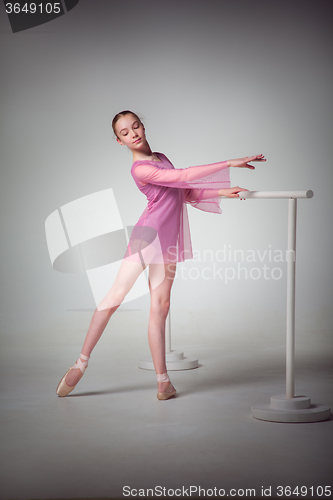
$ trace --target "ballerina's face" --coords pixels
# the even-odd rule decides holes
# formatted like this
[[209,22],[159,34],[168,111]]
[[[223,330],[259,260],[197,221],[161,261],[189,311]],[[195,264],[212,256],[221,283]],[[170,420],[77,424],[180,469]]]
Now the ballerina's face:
[[138,120],[135,116],[131,114],[127,114],[118,120],[115,127],[117,135],[117,142],[122,145],[126,145],[130,150],[134,150],[139,149],[142,144],[146,143],[145,129],[141,121]]

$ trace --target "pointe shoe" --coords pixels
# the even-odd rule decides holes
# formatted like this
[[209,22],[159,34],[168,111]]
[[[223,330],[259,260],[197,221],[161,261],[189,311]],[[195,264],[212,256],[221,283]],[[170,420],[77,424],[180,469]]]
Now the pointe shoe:
[[[71,369],[74,369],[79,368],[81,371],[83,375],[88,365],[88,360],[90,356],[85,356],[87,355],[80,354],[80,356],[74,365],[68,370],[59,383],[57,388],[56,390],[56,394],[61,397],[67,396],[69,393],[73,391],[77,384],[73,386],[68,386],[65,381],[67,375]],[[80,358],[86,359],[83,361]]]
[[157,374],[157,381],[160,382],[169,382],[168,386],[167,391],[163,392],[157,392],[157,398],[160,400],[165,400],[170,399],[170,398],[175,396],[177,391],[174,389],[167,373],[163,374]]
[[170,383],[167,391],[162,393],[161,392],[157,392],[157,398],[160,400],[166,400],[170,398],[175,396],[177,391],[175,389],[168,392],[169,388],[172,387],[171,381]]

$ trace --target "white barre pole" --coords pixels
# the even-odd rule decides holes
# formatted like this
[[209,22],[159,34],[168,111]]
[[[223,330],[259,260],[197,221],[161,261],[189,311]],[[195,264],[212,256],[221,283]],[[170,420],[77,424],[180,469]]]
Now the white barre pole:
[[313,198],[313,190],[308,190],[306,191],[243,191],[239,193],[239,199],[251,198],[252,199],[267,199],[298,198]]
[[295,276],[296,254],[296,227],[297,205],[297,198],[290,198],[288,204],[288,237],[287,260],[287,298],[286,321],[286,398],[294,398],[295,394],[294,384],[295,386]]
[[271,396],[270,405],[255,405],[251,408],[253,417],[262,420],[278,422],[313,422],[326,420],[330,418],[330,408],[323,405],[313,405],[310,398],[305,396],[295,396],[294,384],[295,382],[295,277],[296,255],[296,229],[297,207],[297,198],[313,198],[313,191],[310,190],[306,191],[245,191],[239,192],[239,199],[274,199],[289,198],[288,215],[287,289],[286,326],[286,395]]
[[243,199],[247,198],[251,199],[280,199],[289,198],[288,215],[288,237],[287,260],[287,295],[286,318],[286,398],[294,398],[295,394],[295,276],[296,254],[296,228],[297,206],[297,198],[309,198],[313,197],[313,191],[309,190],[307,191],[245,191],[239,193],[239,198]]

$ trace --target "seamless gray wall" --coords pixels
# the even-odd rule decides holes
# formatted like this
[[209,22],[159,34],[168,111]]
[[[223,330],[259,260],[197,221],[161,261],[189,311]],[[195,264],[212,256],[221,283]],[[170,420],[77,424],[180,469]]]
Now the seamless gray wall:
[[[0,22],[2,83],[1,110],[1,330],[4,335],[31,334],[39,328],[44,328],[71,308],[86,309],[95,307],[85,275],[61,274],[52,269],[46,245],[44,223],[49,214],[65,203],[109,187],[113,187],[124,224],[134,224],[147,203],[136,187],[130,174],[131,155],[114,142],[111,126],[112,115],[125,108],[133,109],[143,117],[152,150],[164,152],[178,168],[262,153],[268,158],[266,164],[257,164],[255,171],[231,170],[232,183],[253,190],[314,190],[314,199],[298,201],[297,254],[297,327],[301,330],[326,331],[332,329],[332,228],[332,48],[332,29],[329,16],[330,1],[192,0],[138,1],[81,0],[75,9],[52,22],[20,33],[12,34],[1,3]],[[283,325],[285,314],[286,263],[282,263],[282,279],[235,279],[227,283],[218,279],[180,279],[174,284],[172,308],[184,314],[194,310],[199,316],[221,311],[224,323],[231,328],[262,331],[267,323]],[[193,248],[197,253],[224,248],[259,251],[285,249],[287,242],[287,200],[241,201],[222,199],[223,215],[207,214],[188,207]],[[187,262],[184,266],[202,268],[204,263]],[[242,263],[249,269],[259,263]]]

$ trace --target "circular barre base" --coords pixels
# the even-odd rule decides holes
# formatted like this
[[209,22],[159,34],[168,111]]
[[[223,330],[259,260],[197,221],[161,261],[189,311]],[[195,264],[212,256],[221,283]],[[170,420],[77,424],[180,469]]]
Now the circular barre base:
[[270,398],[270,405],[266,404],[260,404],[252,406],[252,416],[257,419],[275,422],[289,423],[314,422],[323,421],[330,418],[330,408],[321,404],[313,405],[310,398],[305,396],[297,396],[293,398],[288,398],[284,395],[277,395]]
[[[177,370],[185,370],[197,368],[199,365],[198,360],[193,358],[185,358],[183,352],[177,351],[172,351],[166,354],[166,365],[168,371]],[[146,358],[139,361],[139,369],[154,370],[153,362],[151,358]]]

